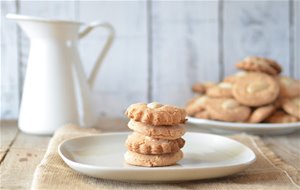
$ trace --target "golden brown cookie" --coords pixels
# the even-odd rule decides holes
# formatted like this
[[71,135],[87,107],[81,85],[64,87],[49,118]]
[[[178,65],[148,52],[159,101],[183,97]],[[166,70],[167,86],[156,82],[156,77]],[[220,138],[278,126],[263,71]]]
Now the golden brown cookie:
[[240,80],[240,78],[244,76],[249,72],[244,71],[240,71],[235,74],[227,77],[222,81],[229,83],[234,83],[238,80]]
[[270,105],[264,106],[256,108],[251,115],[249,119],[249,122],[252,123],[257,123],[261,122],[271,115],[276,109],[276,106],[272,104]]
[[205,92],[205,86],[201,83],[195,83],[192,87],[192,91],[199,94],[204,94]]
[[145,103],[141,103],[133,104],[128,107],[127,111],[124,113],[131,119],[148,124],[155,125],[155,126],[160,125],[173,125],[185,123],[186,119],[186,111],[183,109],[173,106],[167,105],[163,105],[155,102],[147,104]]
[[204,86],[206,91],[210,88],[217,85],[215,82],[204,82],[203,85]]
[[183,154],[181,150],[177,151],[179,152],[166,154],[158,155],[147,155],[136,153],[137,152],[127,151],[125,154],[125,161],[127,164],[139,166],[153,167],[166,166],[173,165],[177,162],[183,158]]
[[300,96],[300,81],[292,79],[293,78],[281,76],[280,78],[279,76],[280,92],[280,97],[292,98],[293,97]]
[[128,150],[138,153],[143,154],[160,154],[173,153],[177,152],[183,147],[185,143],[185,139],[179,138],[174,140],[170,140],[158,139],[147,136],[142,135],[136,132],[135,132],[128,136],[128,137],[126,141],[126,145]]
[[249,116],[251,111],[249,107],[244,106],[235,100],[230,98],[212,98],[207,101],[206,110],[208,111],[209,115],[212,119],[224,121],[233,122],[242,122],[247,120]]
[[265,122],[272,123],[289,123],[296,122],[299,120],[296,117],[289,115],[281,110],[274,112],[271,116],[266,119]]
[[279,91],[279,85],[275,79],[271,76],[263,73],[255,73],[251,72],[244,76],[233,85],[233,90],[232,90],[234,98],[239,102],[245,105],[250,106],[257,107],[272,103],[278,97]]
[[291,99],[286,99],[283,104],[282,107],[284,110],[285,111],[289,114],[298,118],[299,120],[300,118],[300,95],[299,97],[295,97]]
[[207,101],[208,97],[206,96],[198,96],[198,97],[189,102],[186,107],[186,111],[189,116],[193,116],[196,113],[201,111],[205,109],[205,102]]
[[211,119],[211,118],[208,111],[206,110],[202,110],[204,111],[197,112],[194,116],[195,118],[206,119]]
[[260,57],[250,56],[252,57],[247,57],[239,63],[237,64],[236,65],[237,68],[248,71],[261,72],[263,72],[271,75],[275,75],[279,74],[282,70],[280,65],[275,61],[270,59]]
[[128,127],[134,131],[146,136],[153,137],[151,138],[163,139],[172,140],[180,138],[185,134],[185,128],[183,125],[163,126],[155,126],[139,122],[133,121],[135,120],[130,120],[128,124]]
[[219,84],[208,89],[206,94],[210,97],[219,98],[228,98],[232,97],[232,84],[230,83],[223,82],[219,83]]

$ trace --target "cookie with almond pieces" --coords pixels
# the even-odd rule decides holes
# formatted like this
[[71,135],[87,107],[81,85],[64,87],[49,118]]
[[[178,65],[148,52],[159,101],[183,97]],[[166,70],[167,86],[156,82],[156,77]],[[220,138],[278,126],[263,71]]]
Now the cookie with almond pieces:
[[280,94],[280,97],[290,98],[300,96],[300,82],[299,80],[295,80],[289,77],[281,76],[279,78],[280,91],[279,96]]
[[236,65],[237,68],[247,71],[260,72],[262,72],[271,75],[278,75],[282,70],[280,65],[274,60],[266,58],[253,56],[248,56],[250,57],[247,57]]
[[209,100],[209,97],[204,95],[205,96],[199,96],[193,99],[187,104],[186,109],[187,115],[192,116],[196,114],[196,113],[204,110],[205,109],[205,105],[208,98]]
[[232,92],[235,99],[239,102],[245,105],[254,107],[258,107],[269,104],[275,101],[277,98],[279,94],[279,85],[277,81],[275,78],[269,75],[262,73],[255,73],[251,72],[244,76],[239,80],[235,83],[234,83]]
[[266,119],[268,117],[276,110],[276,106],[272,104],[270,105],[268,105],[256,108],[252,113],[249,119],[249,122],[252,123],[259,123]]
[[233,122],[241,122],[246,121],[249,117],[251,110],[249,107],[242,105],[237,101],[235,99],[229,98],[212,98],[207,101],[206,111],[207,110],[209,114],[209,115],[212,119],[224,121]]
[[294,116],[290,115],[281,110],[279,110],[275,112],[265,120],[265,122],[270,123],[291,123],[296,122],[299,120]]
[[232,86],[234,86],[230,83],[224,82],[223,82],[219,83],[219,84],[208,89],[206,93],[207,96],[215,98],[229,98],[233,97],[232,92]]
[[298,118],[299,120],[300,118],[300,95],[299,97],[295,97],[291,99],[288,99],[284,100],[283,104],[282,105],[283,110],[289,114]]

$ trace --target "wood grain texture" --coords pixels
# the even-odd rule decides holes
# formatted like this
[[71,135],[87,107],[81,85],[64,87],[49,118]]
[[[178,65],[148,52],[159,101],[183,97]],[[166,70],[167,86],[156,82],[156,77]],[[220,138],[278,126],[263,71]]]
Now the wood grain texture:
[[153,71],[153,79],[152,83],[153,89],[153,100],[156,101],[183,106],[188,98],[192,97],[192,93],[190,89],[192,84],[198,81],[214,81],[218,80],[219,68],[218,49],[218,2],[213,2],[179,1],[175,2],[161,1],[154,1],[152,7],[152,33],[153,37],[152,41],[153,45],[152,49]]
[[[4,160],[0,165],[0,177],[1,181],[0,185],[0,189],[29,189],[31,184],[34,171],[36,167],[42,159],[46,150],[48,142],[51,138],[48,136],[36,136],[20,133],[17,137]],[[262,139],[271,150],[284,161],[288,164],[294,166],[298,170],[300,170],[300,134],[299,130],[292,134],[281,136],[263,136]],[[126,124],[127,120],[118,118],[112,119],[107,118],[105,119],[99,119],[98,124],[99,128],[106,132],[113,132],[124,131],[125,128],[120,127]],[[17,130],[16,122],[13,123],[1,122],[0,128],[1,132],[3,131],[4,136],[9,136],[9,131],[1,129],[4,128],[11,129],[12,132]]]
[[268,136],[262,137],[264,142],[273,150],[276,155],[279,155],[280,158],[294,167],[299,170],[300,170],[300,132],[299,130],[295,132],[294,133],[287,136]]
[[[146,17],[147,13],[145,1],[122,1],[110,2],[106,1],[96,2],[86,1],[79,2],[79,19],[86,22],[97,20],[109,22],[115,27],[116,33],[116,38],[108,55],[105,59],[96,79],[95,86],[92,90],[92,95],[95,113],[99,116],[122,116],[127,106],[135,102],[142,102],[147,101],[147,95],[148,83],[147,79],[148,75],[147,66],[147,26]],[[88,76],[94,64],[96,56],[102,47],[107,35],[106,31],[102,29],[98,29],[85,38],[81,40],[80,46],[82,61]]]
[[293,73],[294,77],[300,80],[300,1],[298,0],[294,0],[292,9],[293,13],[293,33],[294,35],[292,39],[293,39],[293,62],[294,60]]
[[11,21],[6,19],[5,16],[8,13],[16,13],[17,10],[16,5],[16,1],[1,1],[1,60],[1,64],[0,71],[1,75],[0,80],[0,95],[1,99],[0,104],[0,118],[7,118],[5,119],[13,118],[17,118],[18,114],[19,106],[19,81],[18,48],[17,27],[15,23]]
[[15,121],[0,121],[0,127],[1,125],[0,132],[0,163],[2,162],[8,151],[12,145],[18,133],[17,122]]
[[284,70],[283,75],[290,75],[290,58],[289,29],[289,1],[257,1],[253,2],[247,1],[224,1],[223,8],[223,22],[224,30],[223,37],[224,41],[223,45],[224,55],[224,76],[234,73],[236,69],[234,65],[240,60],[249,55],[254,55],[268,57],[276,60],[283,66]]
[[[9,151],[0,166],[0,179],[1,177],[0,189],[30,189],[31,183],[35,169],[42,159],[46,151],[48,143],[50,139],[50,136],[42,136],[30,135],[20,132],[14,142],[10,147]],[[16,125],[10,125],[9,128],[16,130],[17,129]],[[0,127],[8,128],[8,125],[5,125]]]

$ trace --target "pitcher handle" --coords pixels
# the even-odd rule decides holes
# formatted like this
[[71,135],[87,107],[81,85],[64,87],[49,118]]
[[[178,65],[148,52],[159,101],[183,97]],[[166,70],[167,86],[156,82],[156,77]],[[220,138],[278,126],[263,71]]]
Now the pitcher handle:
[[115,37],[115,31],[113,27],[110,23],[106,22],[102,22],[96,21],[87,25],[85,29],[79,33],[79,39],[83,38],[84,37],[94,29],[98,27],[102,27],[107,29],[109,31],[109,35],[107,39],[103,48],[102,52],[100,52],[98,56],[95,64],[88,79],[88,83],[90,87],[93,87],[95,79],[98,73],[99,69],[111,46]]

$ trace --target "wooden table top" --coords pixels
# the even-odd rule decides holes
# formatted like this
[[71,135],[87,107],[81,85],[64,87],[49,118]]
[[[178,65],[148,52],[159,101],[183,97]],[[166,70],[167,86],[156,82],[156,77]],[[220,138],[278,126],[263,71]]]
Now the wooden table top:
[[[16,121],[1,121],[0,130],[1,137],[0,152],[0,189],[29,189],[31,185],[33,174],[36,167],[40,162],[44,155],[51,136],[39,136],[26,134],[18,130]],[[261,136],[262,139],[271,150],[283,160],[297,169],[300,170],[300,129],[298,131],[289,135],[281,136]],[[122,119],[99,119],[99,125],[103,132],[112,132],[127,131],[126,127],[126,120]]]

